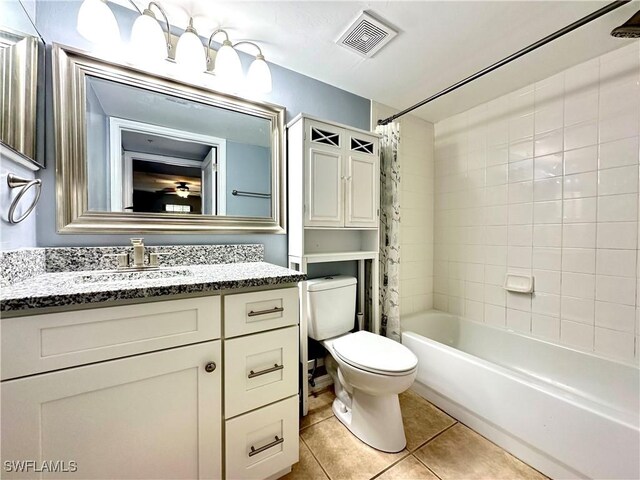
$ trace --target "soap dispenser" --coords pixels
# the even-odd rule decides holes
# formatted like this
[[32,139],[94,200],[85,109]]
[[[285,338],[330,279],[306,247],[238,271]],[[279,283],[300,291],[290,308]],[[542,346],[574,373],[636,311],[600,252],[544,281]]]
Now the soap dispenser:
[[131,242],[133,246],[133,267],[144,267],[144,247],[143,238],[130,238]]

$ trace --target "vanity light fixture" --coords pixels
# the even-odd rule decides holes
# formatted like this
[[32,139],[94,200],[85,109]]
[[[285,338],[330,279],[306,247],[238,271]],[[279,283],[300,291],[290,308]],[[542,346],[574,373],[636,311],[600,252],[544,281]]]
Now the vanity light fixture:
[[213,39],[219,32],[225,34],[225,39],[217,52],[214,64],[214,69],[213,73],[225,84],[230,86],[237,85],[238,81],[242,78],[242,68],[239,56],[233,45],[230,41],[227,32],[222,29],[216,29],[210,36],[207,45],[207,66],[211,61],[211,43]]
[[176,193],[179,197],[183,198],[187,198],[188,197],[190,192],[189,187],[188,187],[186,182],[177,182],[177,186],[175,188]]
[[[169,21],[165,11],[158,3],[152,1],[142,13],[135,21],[132,28],[131,37],[131,46],[137,61],[149,63],[156,63],[167,59],[171,50],[170,29]],[[166,37],[159,22],[151,8],[156,7],[162,16],[164,20],[166,28]]]
[[[226,31],[222,29],[216,29],[210,36],[205,49],[196,30],[193,26],[193,18],[190,17],[188,26],[179,38],[175,50],[175,62],[192,74],[213,73],[224,87],[237,90],[243,79],[242,66],[236,47],[243,44],[249,44],[256,48],[258,53],[247,71],[246,85],[249,90],[258,93],[269,93],[272,89],[272,79],[270,70],[260,47],[252,41],[241,41],[235,44],[231,42]],[[136,63],[156,64],[163,60],[171,61],[171,37],[170,24],[167,14],[158,2],[152,0],[142,12],[133,0],[128,0],[139,14],[133,25],[131,35],[131,51]],[[78,13],[77,24],[78,32],[88,40],[101,45],[111,45],[118,44],[120,40],[120,33],[116,19],[108,4],[108,0],[84,0]],[[212,71],[209,72],[213,37],[222,32],[226,36],[216,55]],[[166,34],[162,28],[161,23],[157,18],[151,7],[156,8],[162,16],[166,27]]]
[[242,41],[237,43],[233,46],[234,48],[242,44],[248,44],[253,46],[259,51],[255,59],[250,66],[247,75],[247,81],[249,88],[259,93],[270,93],[272,89],[272,80],[271,73],[260,48],[257,44],[249,41]]
[[86,39],[97,44],[106,44],[119,42],[120,38],[120,33],[117,21],[106,0],[84,0],[78,13],[77,22],[77,31]]
[[189,18],[189,24],[184,32],[180,37],[177,44],[175,59],[177,63],[195,73],[200,73],[206,71],[207,62],[202,43],[193,25],[193,18]]

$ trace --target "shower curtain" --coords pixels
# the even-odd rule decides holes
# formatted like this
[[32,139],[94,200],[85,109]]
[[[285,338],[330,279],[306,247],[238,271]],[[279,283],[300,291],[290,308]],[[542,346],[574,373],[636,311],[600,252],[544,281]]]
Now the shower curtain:
[[400,342],[399,284],[400,251],[400,168],[398,160],[398,150],[400,138],[400,127],[398,123],[393,122],[386,125],[377,126],[376,132],[382,135],[380,139],[380,253],[379,257],[380,267],[380,294],[381,334]]

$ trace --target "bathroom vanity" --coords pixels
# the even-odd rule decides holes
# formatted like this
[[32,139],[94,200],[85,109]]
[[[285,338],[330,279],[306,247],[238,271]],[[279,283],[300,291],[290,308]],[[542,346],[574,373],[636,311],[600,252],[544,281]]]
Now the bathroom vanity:
[[[143,272],[83,271],[44,273],[2,289],[1,305],[2,311],[2,462],[34,460],[36,468],[55,463],[83,478],[276,478],[286,473],[298,459],[298,327],[299,311],[297,282],[305,279],[300,273],[261,261],[189,266],[176,266]],[[40,475],[33,471],[11,473],[5,469],[6,478],[30,478]]]

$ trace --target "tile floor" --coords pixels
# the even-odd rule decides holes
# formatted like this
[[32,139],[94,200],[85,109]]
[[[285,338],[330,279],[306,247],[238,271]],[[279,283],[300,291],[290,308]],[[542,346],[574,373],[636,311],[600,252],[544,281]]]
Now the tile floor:
[[546,477],[446,414],[413,392],[408,391],[400,395],[400,399],[407,442],[407,448],[399,453],[391,454],[378,451],[359,441],[333,415],[331,406],[334,396],[330,389],[310,398],[309,414],[302,419],[300,427],[300,459],[285,480],[312,480],[381,479],[425,480],[500,479],[545,479]]

